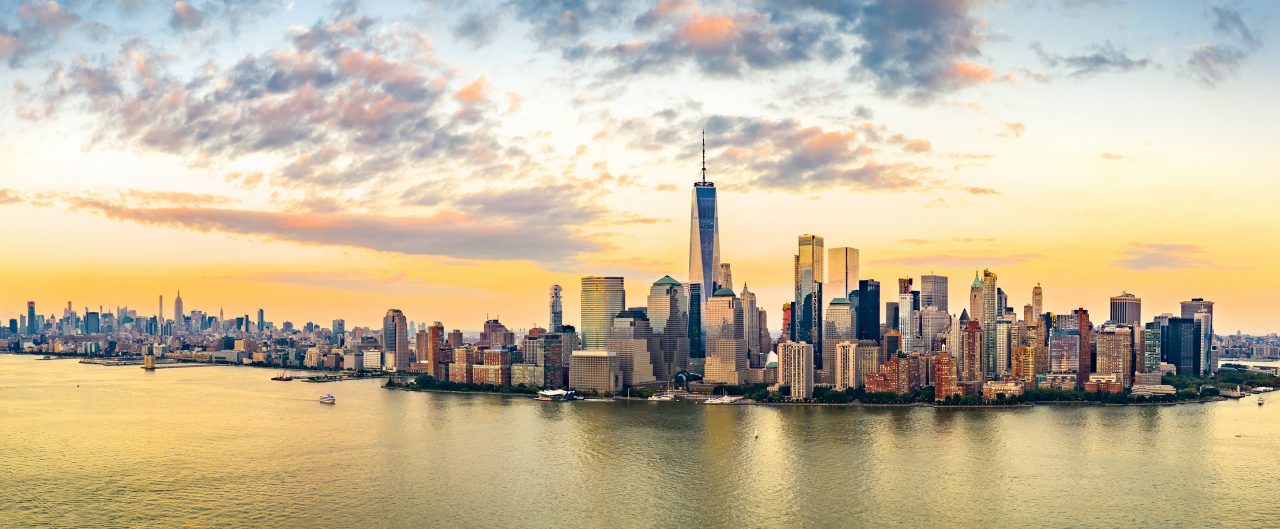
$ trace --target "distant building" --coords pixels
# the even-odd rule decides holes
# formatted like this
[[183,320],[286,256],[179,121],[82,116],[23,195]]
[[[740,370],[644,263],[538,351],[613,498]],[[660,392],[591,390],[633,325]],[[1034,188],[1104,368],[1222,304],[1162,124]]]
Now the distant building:
[[632,310],[625,310],[618,313],[614,318],[610,337],[607,343],[607,351],[617,354],[623,375],[623,386],[630,387],[650,384],[655,381],[653,359],[650,349],[653,334],[650,321],[644,311]]
[[827,263],[828,269],[826,294],[833,298],[848,298],[851,292],[859,289],[859,250],[851,247],[836,247],[828,249],[828,256]]
[[936,308],[940,313],[945,313],[949,312],[948,292],[948,277],[939,275],[921,275],[921,309],[924,310],[929,307]]
[[814,382],[814,368],[813,363],[814,351],[812,345],[804,342],[783,342],[778,345],[778,385],[790,387],[790,398],[794,400],[804,400],[812,397]]
[[405,316],[399,309],[389,309],[384,317],[383,328],[383,338],[382,342],[384,351],[394,357],[394,364],[386,367],[391,367],[398,371],[407,371],[411,363],[411,355],[409,349],[407,323]]
[[1001,394],[1006,398],[1021,397],[1024,391],[1024,386],[1022,382],[1018,381],[991,381],[985,383],[982,388],[983,400],[988,402],[997,400]]
[[[805,234],[798,238],[798,252],[794,259],[795,294],[793,320],[793,341],[811,343],[821,353],[823,311],[824,251],[823,237]],[[814,369],[824,369],[819,358]]]
[[839,344],[856,342],[856,336],[854,326],[854,315],[848,299],[841,297],[830,300],[825,316],[826,320],[823,329],[824,334],[822,343],[821,362],[825,367],[817,372],[816,384],[829,384],[836,383],[834,379],[836,370],[835,363],[836,350]]
[[881,338],[880,333],[880,283],[875,280],[858,280],[858,298],[856,304],[850,299],[856,314],[855,331],[858,340],[873,340],[878,342]]
[[601,349],[585,349],[572,352],[569,358],[569,385],[571,389],[608,395],[615,394],[623,388],[623,375],[617,354]]
[[1133,339],[1134,335],[1133,327],[1123,324],[1108,323],[1103,326],[1097,335],[1097,360],[1096,373],[1104,375],[1114,375],[1124,388],[1132,385],[1132,379],[1133,367],[1132,362],[1134,347]]
[[935,400],[941,401],[953,396],[961,395],[961,391],[957,383],[957,373],[955,364],[953,358],[949,353],[944,352],[937,355],[935,361],[934,388],[935,386]]
[[581,279],[581,344],[584,349],[605,349],[611,331],[613,317],[626,308],[624,282],[623,277],[606,277],[588,276]]
[[684,285],[669,276],[664,276],[652,284],[648,297],[647,312],[651,329],[653,333],[651,350],[654,354],[655,377],[660,380],[672,380],[678,372],[688,370],[689,356],[689,339],[688,335],[689,317],[688,309],[689,297]]
[[1132,326],[1140,325],[1141,321],[1141,299],[1133,294],[1124,291],[1121,295],[1110,297],[1110,317],[1109,321],[1116,323]]
[[554,285],[550,288],[549,315],[549,329],[554,332],[563,324],[562,289],[560,285]]
[[743,311],[741,303],[732,290],[721,287],[708,302],[704,314],[705,320],[707,356],[704,380],[710,383],[737,385],[742,383],[748,366],[746,354],[746,344],[743,338]]

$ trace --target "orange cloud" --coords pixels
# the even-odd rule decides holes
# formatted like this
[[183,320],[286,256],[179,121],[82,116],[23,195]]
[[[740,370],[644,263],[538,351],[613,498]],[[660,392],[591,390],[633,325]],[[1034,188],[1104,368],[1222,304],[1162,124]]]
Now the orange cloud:
[[486,93],[489,87],[489,83],[487,82],[486,78],[482,76],[455,93],[455,98],[465,104],[473,104],[482,103],[487,101]]
[[966,83],[981,83],[990,81],[994,76],[992,69],[984,65],[965,61],[955,65],[952,74],[956,79]]
[[694,48],[711,49],[722,47],[736,36],[738,31],[737,22],[732,18],[722,15],[695,15],[679,30],[679,39],[687,45]]

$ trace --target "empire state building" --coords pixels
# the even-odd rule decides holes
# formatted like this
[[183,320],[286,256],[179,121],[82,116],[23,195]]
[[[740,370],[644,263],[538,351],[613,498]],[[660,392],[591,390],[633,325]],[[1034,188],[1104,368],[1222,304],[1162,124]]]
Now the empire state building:
[[696,358],[705,356],[702,310],[708,300],[721,284],[720,271],[720,259],[716,189],[714,183],[706,180],[705,137],[704,131],[702,143],[702,158],[701,181],[695,182],[693,189],[691,215],[689,290],[690,300],[690,323],[689,327],[691,356]]

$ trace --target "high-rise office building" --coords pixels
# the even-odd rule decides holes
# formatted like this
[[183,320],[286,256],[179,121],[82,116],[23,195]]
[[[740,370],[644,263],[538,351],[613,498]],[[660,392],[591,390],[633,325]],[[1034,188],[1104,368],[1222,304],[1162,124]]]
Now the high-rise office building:
[[1159,373],[1161,360],[1162,324],[1156,321],[1145,323],[1143,335],[1143,344],[1141,360],[1137,368],[1144,373]]
[[1133,342],[1133,327],[1122,323],[1109,322],[1101,327],[1097,336],[1097,364],[1095,372],[1103,375],[1112,374],[1127,387],[1131,387],[1133,368],[1132,362]]
[[717,193],[714,183],[707,181],[707,171],[705,159],[705,132],[703,138],[701,180],[694,183],[691,209],[689,275],[689,294],[700,296],[697,300],[690,299],[689,305],[691,329],[690,333],[691,349],[695,356],[701,357],[705,351],[703,335],[706,331],[701,318],[702,309],[715,291],[719,288],[720,260]]
[[915,318],[916,314],[915,305],[916,298],[912,290],[913,278],[900,278],[898,292],[898,321],[896,328],[902,338],[902,350],[906,352],[914,351],[915,325]]
[[624,310],[615,315],[606,349],[611,353],[616,353],[619,359],[619,366],[623,373],[623,386],[632,386],[648,384],[656,381],[653,359],[650,350],[650,343],[653,337],[653,331],[645,311],[637,310]]
[[587,276],[581,279],[581,344],[584,349],[602,349],[606,348],[614,316],[626,308],[623,277],[609,277]]
[[549,315],[549,322],[548,331],[555,332],[563,323],[562,289],[560,285],[554,285],[550,288]]
[[745,341],[743,337],[743,311],[740,299],[728,288],[720,288],[709,300],[704,313],[705,318],[707,357],[704,373],[704,380],[712,383],[736,385],[742,383],[748,366]]
[[1167,323],[1161,330],[1161,337],[1163,361],[1174,365],[1178,376],[1199,376],[1203,370],[1200,362],[1201,354],[1200,349],[1202,341],[1196,327],[1194,319],[1188,318],[1171,317],[1167,319]]
[[331,325],[332,343],[341,347],[345,344],[345,320],[341,319],[333,319]]
[[968,314],[971,321],[981,321],[983,309],[982,283],[979,274],[975,270],[975,277],[971,285],[969,293],[969,299]]
[[1093,365],[1092,326],[1088,311],[1083,308],[1078,308],[1075,312],[1079,335],[1079,344],[1077,368],[1077,389],[1083,389],[1085,383],[1089,381],[1089,376],[1094,372]]
[[33,335],[39,334],[40,331],[36,316],[35,301],[27,301],[26,329],[27,333]]
[[790,387],[790,399],[799,400],[811,398],[814,384],[814,368],[813,364],[814,350],[811,344],[800,342],[783,342],[778,345],[778,377],[779,385]]
[[404,314],[398,309],[388,309],[383,322],[383,352],[394,360],[394,367],[396,371],[407,371],[411,364],[411,358],[409,346],[407,321]]
[[660,380],[670,380],[678,373],[688,369],[689,349],[688,329],[689,323],[688,304],[689,298],[684,285],[669,276],[665,276],[651,285],[647,301],[647,311],[653,335],[655,358],[655,375]]
[[898,331],[900,320],[900,306],[899,301],[886,301],[885,304],[884,325],[885,331]]
[[265,310],[259,307],[257,317],[257,330],[262,333],[265,329]]
[[1133,326],[1139,325],[1141,321],[1141,299],[1133,294],[1124,291],[1121,295],[1110,297],[1110,322]]
[[[794,341],[812,344],[817,352],[821,352],[824,266],[825,255],[823,237],[805,234],[798,238],[798,254],[794,257],[795,303],[793,317]],[[822,369],[820,358],[815,361],[815,369]]]
[[1212,314],[1205,308],[1201,308],[1193,317],[1199,342],[1200,364],[1201,371],[1207,373],[1213,373],[1217,371],[1216,360],[1212,354],[1213,332],[1213,327]]
[[425,362],[429,364],[430,374],[439,380],[443,380],[445,377],[444,373],[445,365],[448,361],[443,352],[445,336],[444,327],[441,322],[435,320],[427,329],[427,343],[425,349],[425,358],[419,358],[419,362]]
[[847,298],[853,290],[857,290],[859,283],[859,250],[851,247],[836,247],[829,249],[827,262],[828,270],[825,292],[830,298]]
[[834,364],[838,345],[842,343],[851,343],[856,342],[855,325],[854,315],[849,301],[843,297],[832,299],[827,307],[823,331],[824,333],[822,344],[821,359],[824,368],[816,372],[815,383],[820,384],[835,384],[836,368]]
[[919,311],[920,334],[916,341],[920,344],[917,350],[923,353],[935,353],[941,351],[951,324],[951,319],[950,315],[932,306],[928,306]]
[[[867,280],[859,280],[857,302],[854,308],[856,313],[855,331],[858,340],[867,340],[880,341],[880,285],[878,281],[869,279]],[[851,305],[855,304],[851,299]]]
[[1197,320],[1197,313],[1206,312],[1208,317],[1201,317],[1207,324],[1202,326],[1200,331],[1202,336],[1199,353],[1201,357],[1198,367],[1202,371],[1214,369],[1210,357],[1212,353],[1212,345],[1214,333],[1213,324],[1214,302],[1199,298],[1194,298],[1188,301],[1181,302],[1181,318]]
[[184,318],[185,314],[183,302],[179,289],[174,301],[174,329],[184,329]]
[[751,367],[763,367],[754,365],[753,358],[757,361],[762,358],[759,335],[760,328],[756,295],[748,290],[745,281],[739,297],[743,310],[744,323],[743,328],[743,337],[746,343],[748,362]]
[[850,388],[856,388],[856,366],[857,360],[856,349],[857,345],[855,341],[842,341],[834,346],[834,354],[832,359],[833,385],[836,390],[841,391]]
[[1043,304],[1043,290],[1038,282],[1032,291],[1032,312],[1038,320],[1044,313]]
[[945,313],[949,312],[948,291],[948,277],[939,275],[921,275],[921,309],[929,307],[937,308],[940,312]]
[[719,287],[726,288],[733,290],[731,263],[722,262],[720,265],[720,273],[718,282]]
[[984,348],[982,362],[983,374],[987,380],[996,380],[999,374],[997,366],[997,344],[996,335],[998,298],[997,275],[989,270],[983,270],[982,280],[980,285],[982,302],[981,315],[978,319],[982,328],[984,339]]

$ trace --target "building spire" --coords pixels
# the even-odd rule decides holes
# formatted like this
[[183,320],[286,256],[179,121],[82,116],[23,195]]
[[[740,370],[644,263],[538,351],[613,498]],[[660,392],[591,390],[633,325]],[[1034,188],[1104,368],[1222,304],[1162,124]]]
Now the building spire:
[[706,176],[707,168],[706,170],[705,149],[705,128],[702,131],[702,167],[701,172],[702,178],[702,182],[706,184]]

